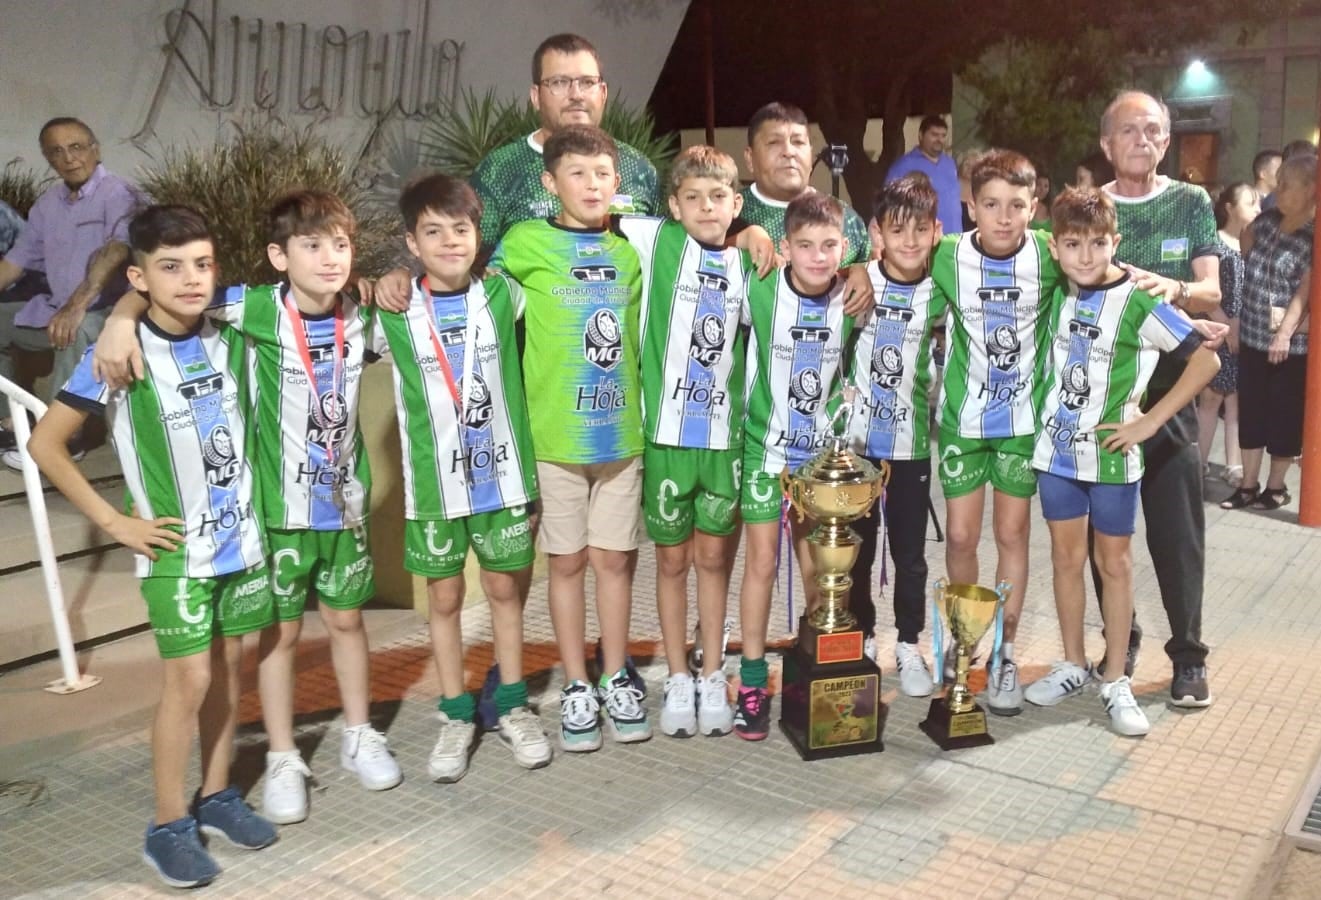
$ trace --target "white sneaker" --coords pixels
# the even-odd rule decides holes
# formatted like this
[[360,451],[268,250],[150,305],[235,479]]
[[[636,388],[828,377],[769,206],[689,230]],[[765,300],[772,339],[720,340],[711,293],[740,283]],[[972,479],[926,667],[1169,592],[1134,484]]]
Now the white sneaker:
[[598,689],[606,712],[605,727],[613,740],[619,743],[643,742],[652,738],[652,730],[645,709],[642,705],[643,693],[633,686],[625,671],[621,670],[608,680],[605,686]]
[[702,735],[719,736],[729,733],[733,726],[734,710],[729,701],[727,677],[723,669],[718,669],[710,675],[700,678],[697,683],[697,692],[699,696],[698,729]]
[[668,736],[684,738],[693,736],[697,732],[696,683],[687,672],[668,676],[664,683],[663,694],[664,698],[660,721],[662,732]]
[[572,681],[563,688],[560,695],[561,712],[560,747],[567,752],[590,752],[600,749],[602,742],[602,734],[599,722],[599,701],[595,690],[583,681]]
[[291,824],[303,821],[308,817],[308,795],[306,781],[312,774],[297,749],[288,751],[266,753],[266,770],[263,790],[262,813],[265,818],[276,824]]
[[1110,717],[1111,729],[1118,734],[1126,736],[1142,736],[1148,734],[1150,727],[1149,722],[1144,712],[1138,704],[1132,692],[1131,680],[1126,676],[1122,676],[1114,681],[1102,683],[1100,690],[1100,696]]
[[913,643],[897,642],[895,649],[901,692],[910,697],[928,697],[934,690],[933,678],[917,645]]
[[512,709],[508,714],[499,717],[498,734],[500,741],[512,752],[517,763],[524,768],[533,769],[545,766],[550,763],[553,757],[553,751],[538,716],[525,706]]
[[[13,470],[18,472],[22,472],[22,461],[20,453],[17,449],[13,449],[4,452],[0,457],[3,461],[4,465]],[[70,454],[72,459],[75,463],[80,462],[86,457],[86,450],[70,448]]]
[[877,643],[874,636],[867,636],[864,640],[864,646],[863,651],[864,657],[875,663],[877,658]]
[[438,713],[440,724],[439,736],[428,761],[428,772],[434,782],[453,783],[461,779],[467,772],[475,735],[475,723],[450,719],[444,712]]
[[987,666],[987,693],[988,708],[992,713],[1003,716],[1013,716],[1021,713],[1023,704],[1023,689],[1020,682],[1016,663],[1011,659],[1001,659],[998,668],[994,666],[994,659]]
[[1087,684],[1091,682],[1093,675],[1091,669],[1063,660],[1053,663],[1049,673],[1026,687],[1024,691],[1024,698],[1035,705],[1046,707],[1053,706],[1082,691]]
[[397,762],[388,750],[386,737],[368,724],[343,729],[341,745],[341,766],[346,770],[357,775],[361,784],[369,790],[386,790],[397,786],[402,780],[402,774]]

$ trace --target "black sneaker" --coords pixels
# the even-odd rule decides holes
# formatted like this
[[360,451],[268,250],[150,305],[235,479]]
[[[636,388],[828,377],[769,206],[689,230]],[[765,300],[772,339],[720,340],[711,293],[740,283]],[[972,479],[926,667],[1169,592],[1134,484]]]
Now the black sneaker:
[[738,737],[751,741],[758,741],[766,739],[769,733],[770,713],[770,699],[768,689],[759,687],[740,687],[737,698],[737,706],[734,719],[733,730]]
[[499,663],[494,663],[489,669],[478,697],[475,720],[479,728],[484,731],[490,732],[499,730],[499,713],[495,698],[495,693],[500,683]]
[[1213,701],[1209,688],[1207,677],[1207,670],[1205,664],[1179,664],[1175,663],[1170,691],[1172,704],[1177,707],[1188,708],[1205,708],[1210,706]]
[[[1130,642],[1126,652],[1124,675],[1131,679],[1133,675],[1140,653],[1140,642]],[[1104,656],[1096,666],[1096,670],[1098,677],[1104,680],[1105,670],[1105,660]]]

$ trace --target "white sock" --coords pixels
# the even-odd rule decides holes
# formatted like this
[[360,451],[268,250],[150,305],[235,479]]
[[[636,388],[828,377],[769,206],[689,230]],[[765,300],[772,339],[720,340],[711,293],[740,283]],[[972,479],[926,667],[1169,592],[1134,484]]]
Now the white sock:
[[1000,659],[1002,661],[1006,659],[1013,659],[1013,653],[1014,645],[1012,641],[1004,641],[1001,645]]

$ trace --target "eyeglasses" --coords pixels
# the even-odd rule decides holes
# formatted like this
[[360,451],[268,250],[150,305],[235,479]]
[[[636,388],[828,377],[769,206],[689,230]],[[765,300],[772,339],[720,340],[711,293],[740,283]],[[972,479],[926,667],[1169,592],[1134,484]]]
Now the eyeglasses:
[[88,144],[76,143],[61,147],[43,148],[42,153],[47,160],[69,159],[82,156],[96,146],[96,141]]
[[594,92],[605,82],[601,76],[580,76],[576,77],[556,76],[540,80],[539,84],[547,89],[554,96],[560,97],[568,95],[572,88],[576,88],[581,94],[588,94]]

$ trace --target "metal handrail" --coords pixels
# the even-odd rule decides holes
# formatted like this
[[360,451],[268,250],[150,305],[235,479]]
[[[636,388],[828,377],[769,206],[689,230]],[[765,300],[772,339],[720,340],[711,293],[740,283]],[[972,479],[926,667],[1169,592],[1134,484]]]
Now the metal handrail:
[[10,401],[13,425],[24,484],[33,525],[44,582],[62,670],[62,678],[47,684],[45,690],[59,694],[71,694],[94,686],[102,680],[99,676],[80,673],[63,594],[39,470],[27,449],[31,431],[27,416],[12,409],[15,404],[30,412],[38,419],[47,412],[47,405],[8,379],[0,376],[0,390]]

